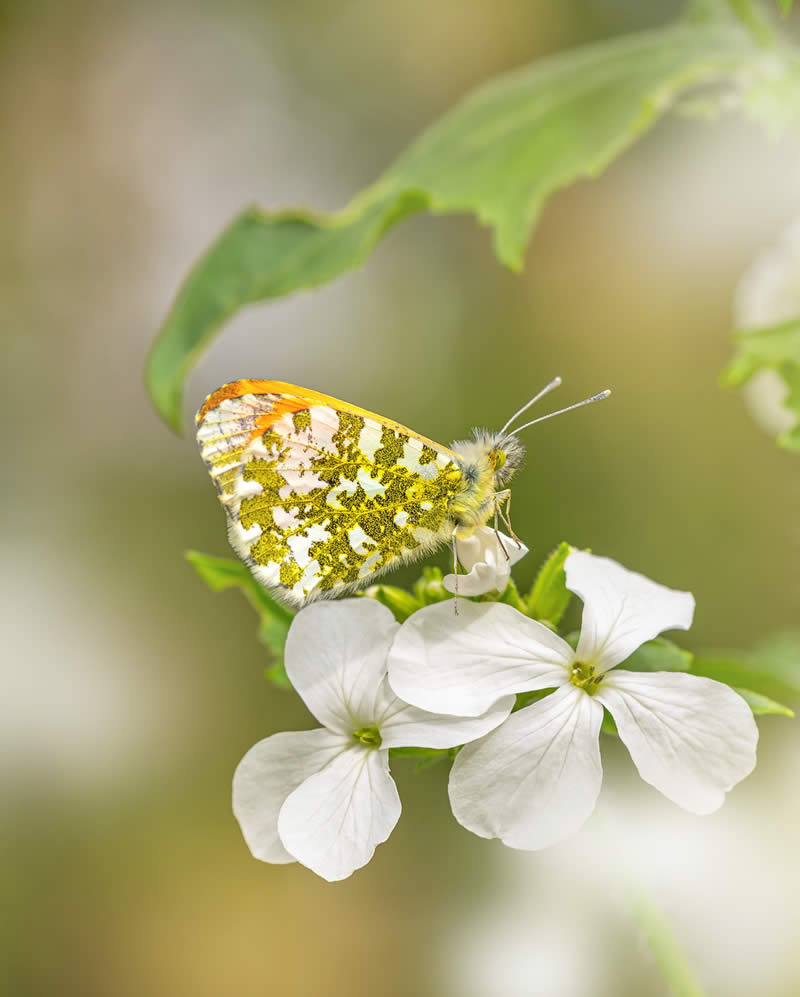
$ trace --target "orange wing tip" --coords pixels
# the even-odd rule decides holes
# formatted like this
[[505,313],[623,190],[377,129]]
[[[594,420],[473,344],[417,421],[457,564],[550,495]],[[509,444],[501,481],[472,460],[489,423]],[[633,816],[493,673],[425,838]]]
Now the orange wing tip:
[[292,386],[279,382],[245,379],[227,384],[218,389],[208,397],[197,414],[196,419],[198,426],[210,411],[214,410],[226,400],[250,394],[260,395],[267,394],[277,394],[278,396],[268,411],[259,414],[256,420],[256,428],[251,434],[251,439],[259,435],[271,426],[285,414],[291,414],[308,409],[315,401],[306,397],[283,394],[275,388],[282,389]]
[[272,383],[267,381],[255,379],[244,379],[228,383],[219,388],[207,397],[196,416],[196,423],[200,423],[208,413],[220,405],[223,401],[233,398],[237,398],[249,393],[260,394],[265,393],[265,385]]

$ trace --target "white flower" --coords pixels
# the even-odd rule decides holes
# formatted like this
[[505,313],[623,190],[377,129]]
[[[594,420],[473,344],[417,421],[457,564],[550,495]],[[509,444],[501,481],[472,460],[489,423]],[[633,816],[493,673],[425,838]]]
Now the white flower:
[[744,700],[724,684],[684,673],[611,671],[644,642],[671,628],[689,629],[695,607],[692,594],[670,590],[609,560],[574,551],[565,562],[567,586],[584,600],[582,629],[575,652],[561,637],[507,605],[464,602],[456,619],[443,603],[415,613],[400,630],[389,658],[389,679],[397,694],[425,709],[477,716],[499,697],[514,692],[551,689],[555,692],[512,714],[500,728],[461,750],[452,769],[449,794],[454,814],[462,825],[483,837],[498,837],[513,848],[536,849],[555,843],[578,828],[593,811],[602,779],[599,738],[604,706],[609,710],[642,778],[680,806],[695,813],[711,813],[722,804],[725,792],[753,770],[758,732],[751,712]]
[[[752,263],[742,277],[736,291],[734,302],[734,316],[737,329],[745,330],[776,325],[800,315],[800,220],[795,220],[783,233],[776,244],[763,250]],[[754,418],[767,433],[776,437],[792,429],[797,423],[797,414],[785,405],[790,388],[779,372],[773,369],[762,369],[749,378],[743,388],[745,398]]]
[[401,805],[387,762],[390,747],[449,748],[486,734],[506,718],[515,702],[511,696],[493,703],[482,717],[435,716],[410,706],[395,697],[386,680],[386,657],[398,627],[390,611],[371,599],[350,599],[332,603],[316,603],[298,613],[290,628],[285,649],[286,670],[291,682],[323,727],[309,731],[276,734],[257,743],[241,760],[233,780],[233,808],[251,852],[262,861],[277,863],[298,861],[329,881],[344,879],[369,861],[377,845],[385,841],[399,818]]
[[[456,535],[456,549],[459,562],[466,569],[467,574],[457,576],[457,593],[464,596],[477,596],[492,591],[504,592],[510,578],[511,567],[528,552],[528,548],[502,533],[486,525],[469,529],[459,529]],[[450,592],[456,592],[456,574],[447,574],[443,580],[443,585]]]

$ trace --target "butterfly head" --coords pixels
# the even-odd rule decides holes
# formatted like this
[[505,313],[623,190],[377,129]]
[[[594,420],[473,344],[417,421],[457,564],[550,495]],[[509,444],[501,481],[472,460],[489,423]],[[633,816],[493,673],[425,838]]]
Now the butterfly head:
[[476,484],[481,492],[486,491],[491,494],[504,488],[515,472],[522,464],[526,451],[516,436],[505,433],[491,432],[484,429],[475,429],[471,440],[459,441],[453,444],[453,448],[463,461],[462,468],[468,482]]
[[502,433],[492,433],[477,429],[474,434],[476,442],[485,453],[493,476],[494,487],[497,492],[504,487],[523,462],[525,454],[525,448],[516,436]]

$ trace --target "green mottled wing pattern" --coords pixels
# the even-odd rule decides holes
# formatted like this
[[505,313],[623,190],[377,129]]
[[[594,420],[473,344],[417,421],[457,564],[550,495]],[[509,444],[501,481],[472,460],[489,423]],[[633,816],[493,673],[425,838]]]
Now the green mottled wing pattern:
[[[225,430],[233,461],[220,457],[220,429],[204,455],[213,476],[216,467],[222,501],[228,514],[230,541],[258,579],[287,601],[298,606],[314,598],[344,594],[387,569],[423,555],[451,536],[453,525],[449,506],[465,487],[461,461],[452,451],[423,439],[400,426],[354,408],[315,403],[285,411],[267,396],[251,394],[225,401],[218,407],[232,410],[216,420]],[[268,415],[259,420],[257,410]],[[269,418],[270,406],[277,415]]]

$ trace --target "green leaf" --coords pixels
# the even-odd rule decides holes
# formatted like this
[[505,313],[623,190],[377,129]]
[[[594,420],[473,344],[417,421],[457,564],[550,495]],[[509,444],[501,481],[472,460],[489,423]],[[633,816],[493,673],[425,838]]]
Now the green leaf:
[[254,207],[244,212],[222,233],[190,271],[148,357],[146,377],[150,397],[157,411],[177,432],[181,432],[181,405],[184,380],[223,323],[244,305],[287,295],[295,290],[321,285],[364,261],[386,228],[420,206],[419,197],[411,193],[379,196],[372,204],[359,198],[340,214],[326,217],[298,211],[271,214]]
[[786,706],[770,698],[745,688],[735,687],[734,691],[741,695],[749,705],[754,715],[782,715],[794,718],[794,712]]
[[416,770],[421,770],[448,759],[452,760],[455,756],[455,749],[440,749],[409,747],[398,747],[389,749],[390,760],[397,757],[413,757],[417,758]]
[[690,670],[693,659],[693,655],[665,638],[656,638],[642,645],[627,659],[619,667],[631,671],[680,671],[685,672]]
[[778,437],[778,443],[788,450],[800,453],[800,364],[786,363],[778,370],[788,389],[788,393],[783,403],[786,408],[795,414],[796,418],[795,425]]
[[577,647],[580,637],[580,630],[575,630],[563,635],[563,637],[567,644],[575,651]]
[[566,577],[564,569],[564,563],[567,557],[575,548],[565,542],[561,542],[545,561],[539,571],[527,599],[528,615],[555,628],[560,621],[571,599],[572,595],[566,587]]
[[738,349],[723,376],[726,384],[733,386],[739,386],[749,379],[755,372],[765,367],[779,369],[786,363],[800,367],[800,316],[775,325],[749,330],[739,330],[734,333],[734,340]]
[[777,690],[775,681],[767,674],[760,671],[757,664],[753,664],[745,652],[731,651],[727,652],[718,652],[712,656],[697,655],[692,663],[691,674],[707,677],[734,687],[749,688],[766,695],[772,694],[780,698],[786,692]]
[[216,557],[189,550],[184,555],[202,579],[216,592],[238,587],[259,616],[258,637],[276,659],[265,671],[266,678],[282,688],[292,688],[284,668],[283,653],[286,638],[294,613],[271,597],[268,591],[259,584],[243,563],[232,559]]
[[264,676],[269,682],[282,689],[288,690],[293,688],[285,668],[285,662],[283,654],[278,655],[274,650],[275,658],[274,662],[264,670]]
[[774,636],[760,643],[751,652],[735,651],[719,652],[697,656],[692,662],[691,673],[708,677],[725,683],[737,689],[744,689],[781,703],[785,701],[796,704],[800,699],[800,633],[793,630]]
[[604,714],[601,726],[601,731],[615,737],[619,737],[618,730],[614,719],[608,710],[604,708]]
[[753,658],[760,662],[761,666],[777,679],[792,689],[796,695],[800,696],[800,629],[786,629],[772,634],[758,641],[750,653]]
[[288,626],[295,615],[293,611],[275,600],[263,586],[259,584],[244,564],[237,560],[208,555],[188,549],[185,553],[186,559],[190,562],[202,579],[215,591],[221,591],[231,588],[240,588],[258,613],[283,622]]
[[557,690],[555,687],[538,690],[528,691],[516,694],[515,704],[511,712],[516,712],[525,707],[544,698]]
[[779,445],[796,452],[800,452],[800,316],[782,323],[749,331],[741,330],[733,334],[737,351],[723,375],[723,383],[735,387],[742,385],[759,370],[770,369],[777,371],[787,385],[789,392],[783,406],[796,415],[795,425],[778,438]]
[[495,253],[512,270],[520,270],[528,238],[548,196],[580,178],[596,176],[653,124],[690,87],[724,79],[746,68],[760,49],[732,16],[713,16],[606,41],[564,52],[501,76],[480,87],[425,131],[372,186],[368,187],[343,210],[327,217],[296,211],[271,214],[252,208],[233,221],[188,274],[148,359],[147,383],[155,408],[177,432],[181,427],[181,402],[184,379],[222,324],[243,306],[320,285],[361,264],[387,230],[402,218],[425,209],[435,214],[470,213],[492,230]]
[[670,989],[671,997],[705,997],[705,992],[674,936],[664,916],[645,892],[639,888],[631,893],[631,901],[634,920],[641,931],[657,968]]
[[729,7],[735,14],[757,42],[762,45],[769,45],[773,40],[773,32],[759,5],[758,0],[754,3],[749,0],[728,0]]

